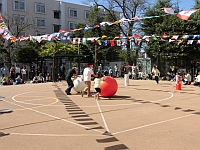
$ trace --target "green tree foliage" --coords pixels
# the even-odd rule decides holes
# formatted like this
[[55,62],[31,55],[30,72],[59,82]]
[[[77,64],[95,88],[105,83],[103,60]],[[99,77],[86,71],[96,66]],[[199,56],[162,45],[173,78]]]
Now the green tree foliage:
[[[159,16],[163,15],[162,17],[149,19],[145,19],[143,22],[143,31],[144,31],[146,35],[151,35],[162,36],[165,32],[170,38],[174,35],[178,35],[182,36],[187,34],[192,35],[199,34],[198,23],[195,19],[191,17],[188,21],[185,21],[180,19],[175,15],[165,15],[164,11],[159,8],[169,7],[173,7],[173,6],[169,0],[158,0],[156,4],[151,7],[148,8],[145,14],[145,16]],[[169,42],[169,38],[164,38],[161,40],[160,38],[156,39],[156,37],[149,40],[151,41],[146,44],[149,44],[145,47],[145,51],[152,60],[157,61],[158,65],[160,65],[160,61],[162,62],[167,61],[171,61],[171,63],[177,63],[177,59],[179,62],[183,60],[196,59],[200,57],[200,56],[197,52],[199,48],[198,48],[196,44],[190,45],[187,44],[187,40],[185,40],[179,39],[174,42]],[[190,39],[194,38],[191,36]]]
[[[34,24],[34,18],[29,14],[25,12],[17,12],[19,13],[15,13],[15,15],[10,16],[6,14],[2,14],[3,19],[7,26],[9,31],[11,32],[13,36],[18,38],[19,37],[22,35],[25,30],[27,31],[35,29]],[[1,45],[0,50],[5,58],[7,59],[5,59],[8,63],[10,68],[11,65],[11,61],[15,59],[14,56],[16,48],[17,49],[21,47],[21,43],[20,42],[16,43],[9,41],[6,40],[1,37],[0,40]]]
[[65,44],[58,41],[53,41],[55,42],[47,42],[47,43],[43,45],[42,44],[40,49],[39,52],[39,56],[43,57],[48,56],[52,57],[56,54],[75,54],[77,53],[77,49],[75,45],[69,44]]
[[19,48],[15,53],[15,61],[21,63],[31,63],[35,61],[38,56],[38,53],[37,48],[39,47],[38,44],[39,43],[26,42],[28,43],[24,46]]
[[[122,18],[125,18],[131,20],[136,16],[143,12],[144,12],[147,3],[146,0],[133,0],[135,1],[127,0],[108,0],[104,1],[92,0],[97,6],[103,8],[107,14],[109,14],[112,18],[112,19],[116,21]],[[138,32],[138,27],[140,26],[140,22],[138,21],[130,21],[125,25],[117,24],[119,31],[126,37],[133,36],[134,32],[135,31],[137,30]],[[133,60],[131,53],[133,53],[133,52],[130,45],[132,44],[130,42],[127,38],[126,49],[126,57],[129,64],[132,64]],[[136,49],[141,48],[141,44],[137,42],[134,42]],[[138,56],[138,54],[135,55]],[[137,50],[136,53],[138,52]],[[119,13],[116,13],[117,12]]]
[[[79,37],[83,37],[87,38],[96,37],[93,41],[87,41],[87,50],[85,49],[81,52],[84,54],[93,56],[93,58],[89,60],[90,63],[93,59],[93,61],[96,65],[96,67],[99,62],[100,64],[102,60],[107,60],[112,61],[118,59],[119,47],[115,46],[111,47],[110,45],[108,46],[103,46],[102,40],[106,40],[114,39],[115,36],[120,34],[118,26],[115,25],[111,26],[107,26],[107,25],[103,27],[99,27],[92,29],[91,29],[85,32],[83,30],[81,31],[76,31],[75,36]],[[106,13],[101,9],[96,6],[98,5],[96,5],[91,8],[90,14],[87,25],[90,26],[100,25],[99,24],[99,23],[104,22],[112,22],[114,21],[112,17],[108,14],[104,14]],[[78,24],[79,28],[83,28],[86,26],[83,24]],[[102,36],[106,36],[110,38],[104,38],[102,39]]]

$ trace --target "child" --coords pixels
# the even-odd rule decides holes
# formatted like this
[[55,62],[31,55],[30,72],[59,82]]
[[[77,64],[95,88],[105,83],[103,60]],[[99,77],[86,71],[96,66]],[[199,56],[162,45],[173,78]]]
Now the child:
[[46,82],[51,82],[51,77],[49,71],[46,75]]
[[101,92],[100,86],[101,80],[101,74],[98,72],[97,71],[98,77],[97,76],[94,80],[94,87],[97,93],[94,95],[94,98],[98,100],[99,99],[99,95]]

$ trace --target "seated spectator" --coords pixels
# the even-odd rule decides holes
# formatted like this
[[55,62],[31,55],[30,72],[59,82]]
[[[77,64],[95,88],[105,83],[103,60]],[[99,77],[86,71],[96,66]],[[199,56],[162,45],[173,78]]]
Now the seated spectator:
[[138,73],[138,79],[141,79],[142,80],[145,74],[144,73],[141,69]]
[[57,82],[61,82],[62,81],[62,77],[58,72],[57,81]]
[[199,70],[198,75],[195,79],[194,84],[194,86],[196,86],[200,85],[200,72]]
[[9,85],[9,79],[5,73],[4,76],[2,79],[2,84],[5,85]]
[[15,77],[15,82],[16,86],[18,84],[23,84],[24,82],[21,78],[21,76],[19,74],[16,79]]
[[191,76],[188,71],[183,77],[184,86],[185,85],[190,85],[191,83]]
[[51,82],[52,81],[51,78],[50,73],[47,73],[46,78],[46,82]]
[[35,76],[33,79],[32,83],[44,83],[44,79],[41,73],[40,72],[39,76]]

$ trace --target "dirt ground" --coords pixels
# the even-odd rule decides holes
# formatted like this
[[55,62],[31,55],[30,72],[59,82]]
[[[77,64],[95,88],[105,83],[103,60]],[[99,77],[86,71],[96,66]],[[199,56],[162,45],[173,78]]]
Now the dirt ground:
[[200,135],[198,131],[200,131],[200,88],[192,85],[183,85],[181,90],[175,90],[175,82],[166,81],[162,81],[158,84],[150,80],[129,80],[130,86],[124,86],[124,79],[116,79],[118,83],[118,90],[115,96],[111,98],[102,98],[98,101],[91,97],[82,97],[72,89],[72,95],[66,95],[64,92],[67,86],[66,82],[31,84],[7,86],[0,86],[0,95],[6,98],[0,98],[0,109],[9,108],[14,112],[0,114],[0,150],[93,150],[119,150],[123,149],[138,150],[200,150]]

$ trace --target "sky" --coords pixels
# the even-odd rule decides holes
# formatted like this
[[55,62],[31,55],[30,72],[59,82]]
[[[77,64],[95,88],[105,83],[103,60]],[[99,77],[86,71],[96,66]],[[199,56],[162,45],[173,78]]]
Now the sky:
[[[194,0],[176,0],[172,0],[172,3],[177,3],[177,1],[178,1],[180,10],[191,10],[194,5]],[[71,3],[80,4],[84,5],[83,4],[83,1],[88,1],[86,0],[72,0],[74,1],[68,0],[61,0],[63,1]],[[158,0],[151,0],[147,1],[150,2],[154,3]]]

